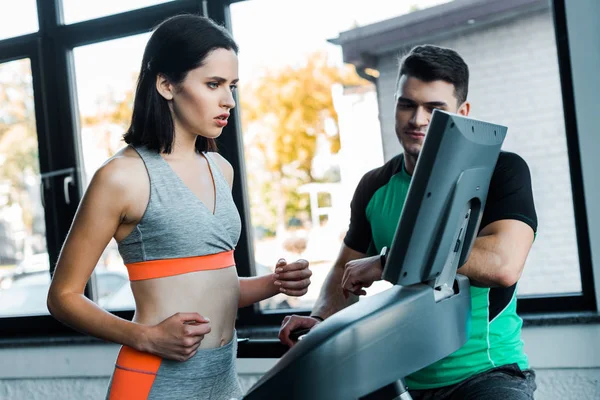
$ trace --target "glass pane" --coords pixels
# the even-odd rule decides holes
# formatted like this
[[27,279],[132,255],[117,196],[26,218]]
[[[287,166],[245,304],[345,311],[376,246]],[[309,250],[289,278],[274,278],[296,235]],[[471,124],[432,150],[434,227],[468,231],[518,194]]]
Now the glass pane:
[[0,40],[31,33],[37,32],[39,28],[38,23],[36,0],[21,0],[17,1],[11,0],[0,0],[0,24]]
[[440,42],[444,46],[452,47],[462,54],[469,65],[471,74],[469,96],[473,106],[471,115],[475,118],[492,121],[509,126],[503,150],[515,152],[525,159],[531,171],[534,198],[538,219],[538,233],[525,265],[524,271],[518,285],[518,295],[578,292],[582,290],[567,145],[553,20],[550,7],[524,18],[508,20],[495,28],[462,35],[454,39]]
[[[409,2],[317,0],[297,1],[255,0],[231,4],[233,34],[240,47],[240,107],[254,238],[255,264],[257,275],[272,273],[276,262],[281,256],[291,261],[301,258],[309,260],[313,274],[308,293],[302,297],[291,297],[280,294],[261,303],[262,309],[293,308],[311,308],[338,253],[349,222],[349,204],[357,183],[364,173],[384,163],[378,116],[377,94],[374,85],[358,77],[352,66],[343,64],[341,48],[326,41],[351,28],[404,14],[416,7]],[[264,14],[281,16],[258,28],[252,16]],[[389,283],[381,281],[366,290],[369,296],[390,287]],[[446,2],[439,0],[418,2],[423,7]],[[311,29],[307,31],[304,23],[311,20]],[[364,132],[372,132],[368,140],[364,140]],[[286,32],[280,36],[272,32]]]
[[[240,104],[247,170],[257,274],[270,274],[277,259],[284,255],[288,260],[303,258],[309,260],[314,275],[309,293],[300,299],[279,295],[262,303],[263,308],[311,307],[336,256],[348,225],[350,200],[358,180],[368,170],[381,165],[402,150],[395,136],[393,89],[397,75],[398,59],[403,41],[377,59],[378,88],[358,78],[342,61],[342,48],[326,41],[354,28],[383,21],[389,27],[402,21],[393,17],[442,4],[447,1],[398,2],[326,1],[296,1],[255,0],[231,4],[233,33],[240,46]],[[509,132],[504,149],[519,153],[530,166],[539,221],[539,232],[519,284],[519,294],[581,292],[581,285],[556,50],[551,14],[549,7],[520,20],[514,16],[497,26],[469,30],[433,44],[455,48],[463,55],[471,70],[469,98],[473,104],[471,116],[509,125]],[[252,16],[262,13],[284,16],[293,15],[298,18],[272,18],[269,24],[257,28]],[[371,294],[390,286],[381,282],[368,289]],[[307,32],[302,21],[311,20],[311,29]],[[529,34],[515,34],[527,26]],[[493,40],[495,51],[490,51],[489,40]],[[369,35],[372,30],[365,29],[359,35]],[[429,9],[422,17],[432,14]]]
[[[149,34],[143,34],[106,42],[75,48],[74,54],[79,106],[84,169],[87,184],[97,169],[126,144],[121,139],[130,122],[133,97],[139,67]],[[117,244],[113,239],[104,252],[95,270],[99,305],[112,310],[134,308],[134,302],[129,283],[127,271],[118,252]]]
[[36,129],[31,68],[29,58],[0,64],[0,110],[0,316],[48,314],[46,299],[50,282],[49,261],[46,244],[44,211],[41,201],[41,185],[39,171],[37,134]]
[[62,0],[64,19],[64,24],[69,24],[111,15],[142,8],[168,2],[174,0],[130,0],[126,1],[118,0],[108,0],[102,1],[86,2],[79,0]]

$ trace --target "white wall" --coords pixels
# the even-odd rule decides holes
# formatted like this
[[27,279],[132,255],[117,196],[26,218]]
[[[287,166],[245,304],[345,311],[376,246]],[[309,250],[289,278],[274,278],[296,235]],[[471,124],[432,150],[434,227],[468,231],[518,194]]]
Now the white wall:
[[535,399],[600,399],[600,323],[595,325],[534,327],[524,328],[522,337],[525,343],[525,349],[530,359],[530,363],[536,371],[538,388]]

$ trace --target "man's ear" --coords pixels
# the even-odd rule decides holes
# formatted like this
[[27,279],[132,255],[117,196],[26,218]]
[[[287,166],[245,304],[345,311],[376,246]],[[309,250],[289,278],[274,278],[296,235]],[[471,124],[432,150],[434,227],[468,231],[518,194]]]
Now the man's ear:
[[470,103],[467,101],[466,101],[458,108],[457,113],[457,114],[465,116],[468,116],[470,112]]
[[173,95],[174,87],[171,83],[165,76],[161,74],[157,74],[156,81],[156,88],[160,95],[167,100],[173,100]]

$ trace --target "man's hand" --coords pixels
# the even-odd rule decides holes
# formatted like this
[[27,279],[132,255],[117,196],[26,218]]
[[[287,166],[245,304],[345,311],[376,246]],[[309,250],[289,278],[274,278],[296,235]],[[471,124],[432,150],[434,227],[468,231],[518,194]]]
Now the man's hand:
[[342,287],[345,298],[348,298],[350,293],[357,295],[366,295],[366,291],[362,288],[367,288],[371,286],[373,282],[381,280],[383,271],[380,260],[380,256],[374,256],[350,261],[346,265],[344,275],[342,279]]
[[276,266],[274,277],[274,284],[279,287],[280,292],[290,296],[302,296],[307,293],[311,281],[309,279],[313,272],[310,270],[308,261],[301,259],[289,264],[284,259],[280,259]]
[[296,343],[290,339],[291,332],[296,330],[303,329],[311,329],[315,326],[321,322],[316,319],[317,318],[299,316],[297,315],[293,315],[289,316],[286,316],[283,321],[279,333],[279,338],[282,343],[291,347]]

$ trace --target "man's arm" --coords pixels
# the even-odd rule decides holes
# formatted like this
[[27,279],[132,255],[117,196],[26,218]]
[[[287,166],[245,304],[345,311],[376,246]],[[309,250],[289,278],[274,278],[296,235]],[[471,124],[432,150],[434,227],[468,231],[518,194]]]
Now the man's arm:
[[[518,220],[500,220],[487,225],[476,239],[467,261],[457,272],[470,278],[470,280],[478,286],[487,287],[512,287],[520,277],[534,238],[533,229],[525,223]],[[354,293],[353,297],[365,294],[363,288],[369,287],[373,282],[381,280],[382,268],[378,256],[348,263],[346,267],[342,285],[344,290],[348,293]]]
[[493,222],[483,228],[475,241],[467,262],[456,271],[468,277],[477,284],[487,287],[509,287],[514,285],[520,277],[534,239],[533,229],[527,224],[518,220],[505,219]]
[[[364,258],[372,240],[370,223],[366,214],[366,209],[372,195],[385,181],[386,176],[379,173],[379,168],[364,175],[356,189],[350,205],[351,211],[350,224],[337,258],[327,276],[312,311],[311,315],[325,319],[357,301],[358,297],[343,290],[342,283],[347,264],[352,261]],[[279,334],[279,338],[284,345],[293,346],[295,341],[290,338],[291,332],[303,329],[311,329],[320,322],[315,318],[293,315],[284,317]]]
[[332,315],[357,301],[359,297],[351,294],[347,299],[342,288],[342,277],[343,279],[346,264],[350,261],[366,257],[366,254],[354,250],[343,244],[339,254],[322,287],[318,298],[314,306],[311,314],[320,317],[324,319]]
[[[358,297],[352,294],[346,297],[341,284],[346,264],[350,261],[365,257],[364,253],[353,250],[343,243],[340,252],[323,285],[311,315],[324,319],[329,317],[337,312],[358,301]],[[320,322],[315,318],[293,315],[284,317],[279,333],[279,338],[282,343],[291,347],[296,343],[291,339],[290,335],[294,331],[302,329],[310,329]]]
[[357,186],[350,204],[350,224],[343,241],[337,258],[322,287],[318,298],[313,308],[312,315],[318,316],[324,319],[332,315],[346,307],[358,301],[358,297],[344,290],[342,286],[348,262],[365,258],[369,248],[373,241],[371,225],[366,211],[373,194],[383,185],[388,182],[394,171],[401,170],[402,158],[395,157],[392,161],[379,168],[370,171],[363,176]]
[[[534,233],[537,228],[537,218],[533,198],[529,168],[524,160],[514,153],[501,153],[491,181],[481,225],[483,229],[479,232],[467,261],[457,272],[470,278],[473,284],[488,287],[511,287],[517,282],[521,275],[527,257],[534,240]],[[364,263],[352,262],[346,266],[346,275],[343,280],[344,289],[360,295],[363,287],[367,287],[375,280],[381,279],[382,268],[375,257],[371,263],[371,268],[366,268],[367,259]]]
[[485,208],[481,223],[482,229],[474,243],[471,253],[466,263],[459,268],[457,272],[466,276],[476,285],[491,287],[511,287],[517,282],[521,275],[527,257],[534,240],[534,236],[537,229],[537,218],[533,198],[531,176],[527,163],[519,156],[513,153],[501,152],[490,184]]

